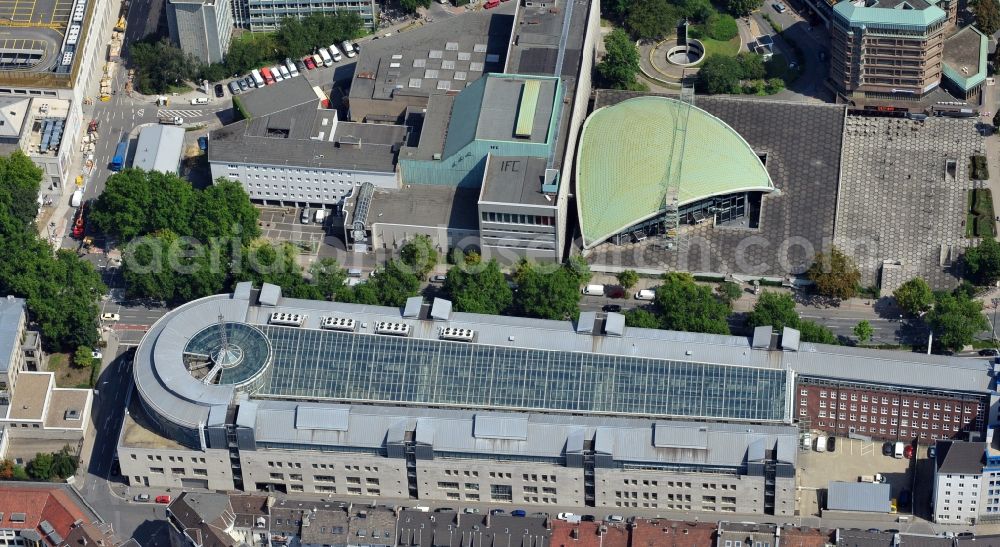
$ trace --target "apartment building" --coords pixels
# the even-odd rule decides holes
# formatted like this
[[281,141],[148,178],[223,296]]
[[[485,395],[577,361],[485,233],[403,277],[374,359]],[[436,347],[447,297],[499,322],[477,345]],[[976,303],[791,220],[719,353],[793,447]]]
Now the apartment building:
[[946,524],[959,524],[970,525],[976,523],[981,511],[981,491],[984,475],[984,458],[986,450],[986,442],[955,442],[939,441],[936,445],[933,499],[933,514],[935,522]]
[[232,36],[234,21],[232,11],[232,2],[228,0],[168,0],[167,5],[167,21],[171,40],[185,52],[193,55],[203,63],[221,63],[226,55]]

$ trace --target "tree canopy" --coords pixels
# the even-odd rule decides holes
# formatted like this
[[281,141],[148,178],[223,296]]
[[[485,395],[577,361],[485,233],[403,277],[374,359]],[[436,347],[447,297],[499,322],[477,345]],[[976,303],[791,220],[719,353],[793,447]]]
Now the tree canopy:
[[661,324],[661,318],[655,313],[646,309],[640,308],[635,308],[625,311],[625,318],[626,326],[641,328],[660,328]]
[[636,75],[639,70],[639,54],[636,47],[623,30],[615,29],[605,37],[605,46],[606,54],[604,58],[595,68],[604,86],[613,89],[633,89],[636,84]]
[[727,11],[735,17],[744,17],[761,7],[763,0],[727,0]]
[[731,310],[728,302],[716,296],[709,287],[696,284],[693,277],[686,273],[669,272],[663,275],[663,282],[656,290],[655,301],[661,317],[661,329],[719,334],[729,334],[728,317]]
[[451,300],[456,311],[497,315],[509,308],[513,301],[513,293],[496,261],[492,259],[484,265],[478,254],[468,254],[463,263],[449,269],[444,285],[444,290]]
[[[983,238],[977,245],[967,248],[964,255],[964,262],[967,274],[970,279],[981,285],[991,284],[1000,279],[1000,244],[994,238]],[[980,3],[989,3],[984,0]]]
[[627,269],[618,273],[616,277],[620,285],[627,290],[629,290],[636,286],[639,280],[638,274],[635,270]]
[[853,297],[857,292],[860,280],[860,273],[854,261],[837,248],[833,247],[829,254],[818,253],[814,259],[813,263],[806,272],[807,277],[814,282],[817,293],[830,298],[845,299]]
[[868,320],[861,320],[853,329],[853,334],[857,337],[859,344],[865,344],[871,340],[874,334],[874,329]]
[[711,94],[735,94],[741,92],[740,82],[742,71],[739,61],[735,58],[718,54],[710,54],[705,60],[697,74],[696,86],[703,92]]
[[938,296],[935,306],[925,317],[927,322],[934,334],[936,342],[945,348],[955,351],[959,351],[965,346],[971,343],[977,333],[989,328],[989,322],[982,313],[982,305],[979,301],[970,299],[967,295],[963,294],[954,295],[945,293]]
[[625,25],[634,38],[651,40],[665,37],[672,33],[676,24],[681,16],[680,9],[666,0],[633,0],[629,6],[625,19]]
[[978,0],[973,7],[976,21],[976,27],[987,36],[990,37],[1000,29],[1000,9],[995,2],[987,0]]
[[770,326],[780,332],[784,327],[797,328],[799,321],[799,316],[795,309],[795,302],[789,294],[763,290],[748,317],[748,323],[749,327]]
[[439,260],[439,253],[435,248],[429,236],[420,233],[401,247],[401,260],[403,264],[410,267],[417,276],[422,278],[428,274],[437,264]]
[[905,313],[914,316],[918,315],[928,310],[933,306],[934,300],[934,296],[932,291],[928,284],[922,278],[914,278],[904,283],[892,293],[900,309]]
[[519,287],[514,297],[514,309],[523,316],[560,320],[578,317],[579,311],[581,272],[572,266],[569,262],[553,270],[522,261],[518,266],[514,277]]
[[431,0],[400,0],[400,6],[406,11],[412,13],[416,12],[419,7],[428,8],[431,4]]

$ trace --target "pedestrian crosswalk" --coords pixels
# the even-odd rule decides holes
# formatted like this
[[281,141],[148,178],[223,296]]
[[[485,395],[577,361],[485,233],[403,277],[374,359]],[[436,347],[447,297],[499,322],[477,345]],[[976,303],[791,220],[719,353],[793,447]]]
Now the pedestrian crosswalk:
[[158,117],[169,116],[178,116],[182,118],[196,118],[205,116],[211,114],[211,112],[206,110],[186,109],[161,109],[157,113]]

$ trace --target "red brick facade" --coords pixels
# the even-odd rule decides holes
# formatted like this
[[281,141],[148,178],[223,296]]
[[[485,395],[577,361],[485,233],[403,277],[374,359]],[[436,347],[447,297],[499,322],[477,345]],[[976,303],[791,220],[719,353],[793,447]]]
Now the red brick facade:
[[881,440],[894,440],[911,441],[915,439],[924,444],[929,444],[936,439],[961,438],[968,431],[982,431],[987,402],[982,398],[971,395],[921,393],[904,389],[853,384],[843,385],[800,377],[796,385],[794,417],[801,422],[808,422],[810,428],[844,436],[851,432]]

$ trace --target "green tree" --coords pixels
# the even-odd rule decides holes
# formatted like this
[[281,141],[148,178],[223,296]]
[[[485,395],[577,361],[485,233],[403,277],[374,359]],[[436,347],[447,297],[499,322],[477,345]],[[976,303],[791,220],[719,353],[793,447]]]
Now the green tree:
[[[725,14],[714,13],[708,17],[706,24],[706,34],[711,38],[720,41],[728,41],[734,38],[738,35],[738,29],[736,21],[732,16]],[[743,52],[739,55],[755,55],[757,54]],[[761,70],[763,75],[763,65],[761,60]]]
[[633,0],[630,5],[625,20],[625,25],[631,35],[638,39],[652,40],[668,36],[673,32],[676,24],[681,17],[680,11],[676,5],[670,3],[666,0]]
[[0,480],[12,480],[14,477],[14,462],[9,459],[0,460]]
[[343,292],[347,278],[347,273],[334,258],[323,258],[318,261],[313,263],[309,268],[311,280],[324,299],[330,300]]
[[601,0],[600,6],[602,15],[607,19],[621,20],[626,14],[631,1],[628,0]]
[[278,29],[275,34],[276,41],[281,45],[281,49],[280,53],[288,57],[299,58],[312,51],[313,47],[302,21],[294,17],[283,17],[280,22]]
[[727,281],[717,285],[717,290],[722,297],[727,301],[731,303],[739,299],[743,293],[742,287],[738,283]]
[[933,309],[925,316],[927,323],[931,328],[937,341],[942,347],[955,351],[959,351],[965,346],[972,342],[976,334],[989,328],[989,323],[982,313],[982,304],[963,295],[940,294]]
[[856,294],[860,279],[860,272],[852,259],[834,247],[829,254],[818,253],[814,259],[813,263],[806,272],[807,277],[814,282],[816,290],[819,294],[830,298],[843,299],[851,298]]
[[802,320],[798,323],[797,328],[800,332],[800,340],[804,342],[828,344],[831,345],[838,345],[839,342],[836,336],[827,328],[812,321]]
[[278,51],[278,46],[273,33],[245,33],[231,41],[228,51],[225,57],[225,64],[229,74],[243,73],[271,62],[277,59]]
[[899,308],[909,315],[916,316],[930,309],[934,302],[934,296],[932,291],[928,284],[922,278],[914,278],[900,285],[893,293],[893,295]]
[[483,266],[478,254],[466,255],[465,263],[449,269],[444,285],[444,290],[451,300],[457,311],[497,315],[509,308],[513,301],[513,293],[495,260],[491,260]]
[[25,480],[29,480],[29,476],[26,469],[22,466],[16,464],[13,469],[13,476],[14,480],[19,480],[23,481]]
[[414,273],[420,278],[426,276],[437,264],[439,260],[439,253],[435,248],[431,240],[427,235],[419,234],[402,246],[401,251],[401,259],[402,263],[411,268]]
[[727,11],[735,17],[746,17],[761,7],[763,0],[727,0]]
[[49,453],[37,453],[34,459],[28,465],[28,474],[34,479],[41,481],[48,481],[52,476],[53,455]]
[[779,332],[785,327],[797,328],[800,322],[798,314],[795,309],[795,302],[789,294],[763,290],[748,317],[748,323],[749,327],[770,326]]
[[189,234],[201,242],[206,243],[215,238],[221,239],[233,237],[241,244],[247,244],[260,236],[259,211],[252,204],[241,184],[235,181],[220,178],[214,184],[194,193],[189,224],[190,228]]
[[988,37],[990,37],[1000,29],[1000,10],[995,2],[984,0],[980,0],[975,3],[973,9],[976,20],[976,27]]
[[779,92],[785,89],[785,82],[782,78],[774,77],[766,80],[765,87],[765,94],[774,94]]
[[377,276],[365,283],[357,286],[356,288],[367,285],[376,292],[378,303],[387,306],[403,307],[407,298],[418,295],[421,281],[414,273],[410,267],[397,260],[391,260],[386,263],[385,267],[378,272]]
[[166,92],[173,86],[179,85],[195,76],[199,65],[197,60],[171,44],[168,40],[164,39],[154,42],[142,41],[134,43],[129,50],[131,61],[136,70],[134,85],[139,92],[145,94],[157,94]]
[[737,60],[740,66],[742,79],[757,80],[765,78],[766,74],[766,67],[762,56],[756,53],[748,52],[742,52],[737,55]]
[[63,479],[67,478],[73,475],[77,470],[79,462],[77,457],[73,456],[70,452],[70,446],[64,446],[60,451],[52,455],[51,473],[56,477]]
[[639,280],[638,274],[635,270],[627,269],[620,272],[616,276],[619,284],[627,290],[630,290],[636,286]]
[[37,198],[43,173],[37,165],[20,150],[16,150],[10,155],[0,159],[0,179],[3,183],[0,187],[0,203],[4,204],[14,221],[24,225],[29,225],[33,223],[37,214],[38,206]]
[[639,70],[639,53],[634,44],[621,29],[615,29],[605,37],[605,46],[606,54],[604,58],[595,68],[604,86],[614,89],[630,89],[636,85],[636,74]]
[[93,349],[88,346],[79,346],[73,354],[73,365],[79,368],[90,368],[94,366],[97,361],[92,355]]
[[108,180],[104,191],[96,201],[90,213],[90,221],[99,231],[126,241],[138,236],[162,230],[169,230],[178,235],[191,235],[190,225],[195,195],[190,183],[173,174],[167,174],[156,171],[149,172],[137,169],[127,169],[111,176]]
[[578,317],[579,312],[580,284],[578,275],[565,265],[553,271],[540,272],[538,267],[528,265],[520,267],[516,277],[518,289],[514,297],[514,306],[519,313],[525,316],[559,320]]
[[861,320],[853,329],[853,334],[857,337],[859,344],[865,344],[871,340],[874,334],[874,329],[870,323],[866,320]]
[[568,270],[576,279],[579,286],[587,283],[591,280],[593,275],[589,265],[584,257],[575,253],[569,257],[564,265]]
[[653,329],[660,328],[662,321],[660,317],[655,313],[642,308],[635,308],[625,311],[625,320],[626,326],[641,328],[651,328]]
[[742,68],[737,58],[716,54],[710,54],[704,62],[697,75],[696,85],[700,91],[711,94],[733,94],[741,92],[740,79]]
[[662,319],[662,329],[722,334],[729,334],[728,318],[731,308],[727,302],[715,296],[709,287],[698,285],[690,274],[671,272],[663,275],[663,283],[657,288],[655,300]]
[[994,284],[1000,277],[1000,244],[994,238],[983,238],[977,245],[966,249],[964,256],[965,269],[969,278],[980,285]]
[[680,10],[680,16],[686,19],[693,23],[703,23],[709,20],[711,16],[717,13],[710,0],[682,0],[678,3]]

